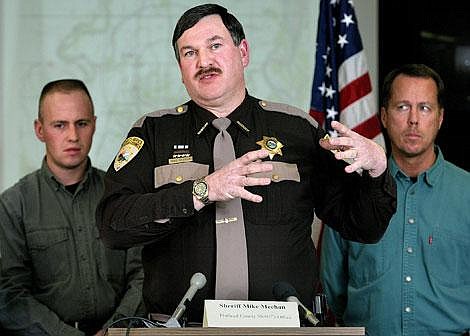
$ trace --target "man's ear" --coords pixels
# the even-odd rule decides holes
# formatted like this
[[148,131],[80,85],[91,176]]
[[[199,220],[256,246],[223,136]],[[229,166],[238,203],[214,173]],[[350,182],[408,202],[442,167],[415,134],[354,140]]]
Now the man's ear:
[[96,130],[96,124],[97,116],[93,115],[93,136]]
[[439,119],[440,119],[439,122],[439,130],[441,127],[443,122],[444,114],[444,108],[441,108],[439,114],[440,114]]
[[246,39],[243,39],[240,43],[238,47],[240,51],[242,62],[243,66],[246,68],[248,66],[249,62],[249,47],[248,43]]
[[41,142],[45,142],[44,137],[43,131],[43,127],[42,123],[39,119],[35,119],[34,124],[34,128],[36,136]]
[[385,108],[383,107],[381,107],[380,112],[380,117],[382,124],[382,125],[386,130],[387,126],[386,122],[386,118],[385,114],[387,113]]

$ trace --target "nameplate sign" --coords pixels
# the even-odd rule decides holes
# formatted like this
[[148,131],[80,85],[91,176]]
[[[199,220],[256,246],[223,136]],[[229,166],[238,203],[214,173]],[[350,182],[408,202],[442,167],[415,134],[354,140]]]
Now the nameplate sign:
[[205,300],[204,305],[204,312],[203,327],[300,327],[298,308],[297,303],[293,302],[261,301],[247,301],[225,300]]

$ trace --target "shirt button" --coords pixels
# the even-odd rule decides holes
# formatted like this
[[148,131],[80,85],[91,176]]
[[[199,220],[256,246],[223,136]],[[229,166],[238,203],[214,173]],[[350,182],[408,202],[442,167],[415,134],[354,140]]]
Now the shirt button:
[[413,254],[413,248],[412,247],[408,247],[407,250],[407,252],[411,254],[412,252]]
[[408,221],[409,224],[414,224],[415,223],[415,219],[413,218],[409,218]]
[[412,280],[411,276],[406,276],[405,279],[405,281],[409,283],[409,282],[413,281]]
[[279,179],[279,175],[275,174],[273,176],[272,174],[272,178],[275,182],[276,181]]
[[412,311],[411,307],[406,307],[405,310],[405,312],[410,313]]
[[181,182],[183,179],[183,177],[181,176],[176,176],[175,181],[177,182]]

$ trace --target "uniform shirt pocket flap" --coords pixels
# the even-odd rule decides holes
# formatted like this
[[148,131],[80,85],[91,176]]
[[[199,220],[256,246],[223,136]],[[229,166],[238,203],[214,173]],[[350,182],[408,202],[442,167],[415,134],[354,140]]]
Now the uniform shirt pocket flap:
[[176,184],[180,184],[186,181],[190,180],[194,180],[208,175],[209,171],[209,167],[208,165],[192,162],[188,162],[186,163],[182,163],[170,165],[159,166],[154,169],[155,184],[155,188],[158,188],[164,185],[172,183]]
[[273,166],[273,170],[270,172],[263,172],[251,174],[248,176],[253,177],[266,177],[270,178],[272,182],[291,181],[300,182],[300,176],[297,165],[289,163],[281,162],[270,162]]
[[64,241],[68,240],[69,238],[68,232],[66,228],[62,228],[58,229],[54,229],[44,230],[32,232],[28,234],[28,242],[31,249],[44,250],[52,246]]

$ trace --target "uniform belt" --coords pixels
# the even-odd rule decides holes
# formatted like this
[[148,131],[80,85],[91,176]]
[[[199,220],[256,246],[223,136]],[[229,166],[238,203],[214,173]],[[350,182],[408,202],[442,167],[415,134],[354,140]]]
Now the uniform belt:
[[93,335],[98,331],[103,328],[103,326],[106,322],[107,321],[87,320],[81,320],[79,321],[75,321],[68,324],[79,330],[83,332],[87,335]]

